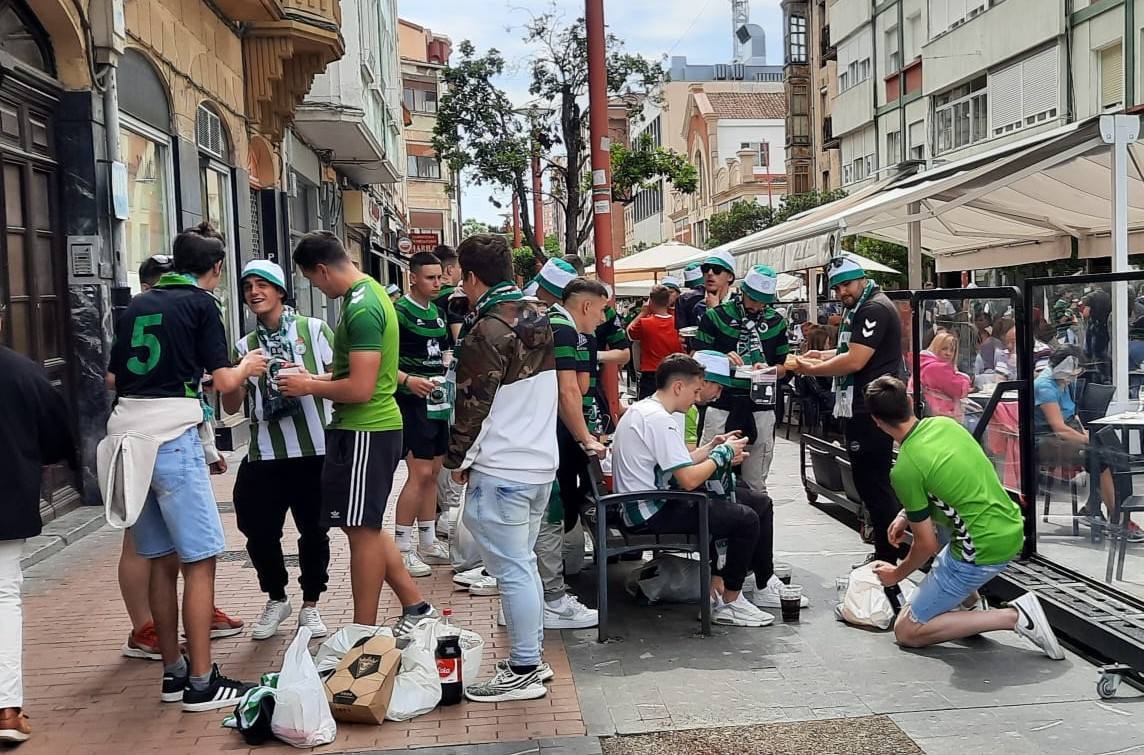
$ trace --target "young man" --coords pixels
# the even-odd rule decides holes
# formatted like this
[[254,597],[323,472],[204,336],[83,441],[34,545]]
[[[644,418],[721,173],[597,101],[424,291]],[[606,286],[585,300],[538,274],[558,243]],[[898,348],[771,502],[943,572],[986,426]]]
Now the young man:
[[[771,306],[776,301],[777,275],[771,268],[760,265],[752,268],[739,286],[741,295],[707,310],[694,341],[698,345],[727,355],[734,369],[741,366],[763,369],[771,366],[780,380],[785,374],[784,362],[789,352],[786,319]],[[704,443],[731,430],[742,430],[749,441],[749,455],[742,469],[743,480],[750,489],[766,495],[767,479],[773,458],[776,406],[761,407],[750,398],[750,380],[734,378],[732,387],[707,408],[702,435]]]
[[[22,661],[21,555],[25,538],[38,536],[42,528],[39,506],[39,497],[44,465],[65,461],[75,467],[75,446],[69,429],[71,422],[64,399],[52,388],[41,366],[0,344],[0,415],[5,419],[0,424],[0,475],[5,487],[4,513],[0,520],[0,638],[0,730],[0,743],[16,744],[28,740],[31,734],[28,718],[23,712]],[[4,309],[0,307],[0,329],[2,333]]]
[[243,268],[240,284],[245,304],[257,318],[257,328],[234,344],[239,357],[259,348],[270,361],[269,374],[243,383],[238,390],[223,395],[223,408],[229,413],[237,413],[245,401],[250,419],[250,443],[248,453],[238,471],[233,494],[237,525],[246,538],[246,548],[268,602],[252,629],[252,640],[264,640],[274,635],[293,609],[286,593],[288,578],[281,545],[286,512],[290,511],[299,534],[298,547],[302,601],[297,625],[308,627],[315,638],[328,634],[316,604],[327,586],[330,555],[328,528],[321,523],[321,476],[325,455],[325,428],[332,410],[328,401],[308,396],[292,400],[280,394],[277,372],[297,364],[313,374],[326,374],[333,362],[333,333],[323,320],[302,316],[286,305],[286,274],[278,264],[264,260],[252,260]]
[[328,297],[343,299],[340,319],[334,334],[332,374],[317,376],[305,373],[279,376],[279,388],[285,397],[313,396],[333,401],[333,417],[326,431],[326,456],[322,471],[322,523],[345,531],[350,547],[350,574],[354,604],[354,623],[376,626],[381,587],[389,583],[405,610],[393,630],[398,637],[408,634],[419,622],[438,615],[435,609],[424,601],[390,535],[382,528],[385,510],[402,449],[402,420],[396,399],[399,334],[396,313],[383,286],[356,268],[338,238],[328,231],[306,233],[294,250],[293,261],[306,278]]
[[655,393],[655,372],[662,360],[670,354],[682,352],[683,348],[675,323],[675,318],[669,310],[672,291],[665,286],[654,286],[651,291],[648,300],[637,317],[626,329],[629,339],[640,344],[639,370],[640,374],[637,393],[639,401]]
[[[907,529],[914,535],[908,556],[899,564],[875,561],[874,571],[886,587],[898,584],[936,555],[933,566],[893,625],[897,642],[905,647],[919,648],[998,630],[1013,630],[1034,643],[1055,661],[1065,658],[1035,593],[1024,593],[1003,610],[957,611],[960,607],[977,604],[977,590],[1006,569],[1008,563],[1020,553],[1024,539],[1022,513],[1000,483],[994,467],[972,435],[955,420],[944,416],[916,420],[904,382],[882,375],[865,388],[866,405],[874,423],[901,446],[891,474],[892,484],[906,510],[889,526],[888,539],[895,545],[901,544]],[[948,545],[940,546],[935,526],[948,535]]]
[[[408,472],[407,480],[398,498],[396,517],[396,542],[408,572],[415,577],[430,576],[431,566],[451,564],[448,548],[436,540],[437,484],[444,454],[448,447],[448,426],[446,421],[428,418],[427,398],[436,385],[434,381],[443,382],[446,369],[441,355],[449,339],[445,318],[434,302],[441,288],[442,266],[433,253],[419,252],[409,259],[410,291],[395,304],[399,330],[398,392],[396,396],[403,422],[403,452]],[[418,542],[416,552],[413,546],[413,530],[416,521]]]
[[512,256],[503,237],[481,234],[467,238],[458,249],[465,290],[475,303],[475,316],[463,331],[458,352],[456,410],[445,464],[458,484],[468,483],[464,520],[480,551],[487,570],[498,582],[511,645],[508,662],[498,662],[493,679],[467,686],[466,697],[478,703],[540,698],[547,694],[542,682],[553,677],[552,669],[541,661],[543,589],[533,551],[557,467],[556,423],[558,390],[551,329],[537,305],[526,301],[513,280]]
[[[632,405],[621,420],[613,439],[612,468],[616,493],[629,493],[676,488],[691,491],[713,480],[717,485],[717,493],[730,497],[733,489],[731,467],[744,460],[747,440],[733,435],[716,437],[689,453],[684,440],[684,415],[695,403],[715,399],[731,378],[729,362],[716,353],[702,357],[709,367],[694,358],[678,353],[663,360],[656,372],[656,394]],[[727,539],[726,566],[715,575],[713,622],[738,626],[761,627],[773,624],[774,617],[758,608],[742,593],[744,580],[752,564],[760,573],[770,569],[769,556],[760,549],[760,512],[729,497],[708,508],[711,540]],[[672,505],[651,499],[624,504],[623,519],[634,531],[656,534],[694,533],[699,529],[696,508]],[[762,506],[761,496],[751,499],[751,503]],[[770,501],[766,501],[765,512],[770,510]]]
[[699,321],[694,312],[694,308],[697,303],[703,301],[705,296],[704,275],[700,268],[702,263],[697,262],[689,265],[683,270],[684,283],[686,290],[682,291],[675,306],[676,329],[698,326]]
[[[198,711],[233,706],[251,685],[225,678],[211,662],[210,637],[214,611],[215,557],[225,549],[224,533],[210,482],[197,427],[204,420],[198,389],[204,371],[211,374],[215,388],[224,393],[236,390],[245,381],[266,372],[266,359],[258,349],[249,353],[232,368],[217,300],[209,293],[219,286],[226,257],[224,242],[213,228],[205,224],[179,234],[173,245],[174,272],[162,276],[151,290],[134,298],[117,325],[108,371],[113,377],[117,400],[99,450],[100,478],[105,500],[111,505],[126,493],[125,510],[133,510],[142,494],[146,496],[132,528],[137,553],[151,561],[150,605],[164,667],[161,698],[165,702],[182,702],[183,710]],[[123,478],[127,464],[123,449],[131,445],[141,454],[157,450],[153,470],[130,470],[134,485],[112,498],[108,481]],[[178,637],[179,615],[177,580],[181,570],[184,578],[183,619],[190,660],[180,655]]]
[[898,377],[903,374],[901,342],[901,320],[896,308],[853,258],[843,255],[831,261],[826,268],[829,284],[845,307],[836,350],[822,352],[810,351],[804,357],[826,360],[815,364],[799,358],[796,369],[801,374],[835,378],[835,417],[845,419],[845,439],[857,489],[868,511],[874,532],[875,553],[866,559],[896,562],[900,550],[889,542],[887,534],[891,522],[901,508],[890,482],[893,440],[878,428],[871,418],[864,399],[865,388],[877,378],[886,375]]
[[449,332],[449,345],[454,344],[465,318],[457,312],[450,311],[447,303],[461,281],[461,273],[457,253],[452,247],[442,244],[434,248],[433,255],[439,260],[441,267],[441,287],[433,302],[446,320]]

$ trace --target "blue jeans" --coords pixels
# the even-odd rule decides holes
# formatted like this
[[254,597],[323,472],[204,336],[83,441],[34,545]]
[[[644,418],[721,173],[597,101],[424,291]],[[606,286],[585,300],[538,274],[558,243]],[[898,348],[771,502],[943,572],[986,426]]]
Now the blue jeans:
[[953,556],[947,543],[935,559],[930,571],[909,598],[909,610],[917,624],[924,624],[940,615],[953,610],[974,592],[1006,569],[1008,562],[990,565],[977,565],[962,561]]
[[157,455],[147,500],[132,530],[138,555],[152,560],[177,552],[182,563],[192,563],[217,556],[225,550],[225,539],[217,506],[197,429],[192,427],[180,436],[161,445]]
[[521,666],[534,665],[540,663],[543,634],[543,585],[538,572],[534,548],[552,487],[551,482],[537,485],[514,482],[472,471],[469,480],[463,520],[472,535],[483,560],[486,571],[497,580],[511,645],[509,659],[511,664]]

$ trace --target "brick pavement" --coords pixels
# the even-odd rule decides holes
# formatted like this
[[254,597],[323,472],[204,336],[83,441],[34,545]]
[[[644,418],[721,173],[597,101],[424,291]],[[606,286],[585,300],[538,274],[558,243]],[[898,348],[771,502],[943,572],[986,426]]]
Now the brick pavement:
[[[118,593],[116,570],[120,535],[106,527],[25,572],[25,707],[34,728],[34,738],[20,749],[21,755],[114,755],[162,752],[166,755],[220,751],[271,753],[297,751],[284,745],[249,748],[237,734],[219,727],[226,710],[191,714],[157,701],[161,664],[124,658],[118,653],[130,627]],[[339,723],[337,739],[320,752],[345,752],[457,744],[469,744],[584,735],[585,730],[568,661],[559,633],[548,633],[544,655],[557,674],[546,699],[490,705],[468,703],[440,709],[409,722],[371,726]],[[449,568],[436,566],[433,576],[418,580],[428,600],[441,607],[451,607],[458,623],[478,631],[486,640],[482,677],[490,672],[494,660],[507,657],[508,643],[505,631],[496,625],[497,598],[481,598],[454,591]],[[262,642],[251,642],[248,632],[212,643],[215,659],[227,675],[253,680],[262,672],[278,670],[293,634],[300,598],[293,566],[290,592],[296,611],[278,636]],[[265,605],[253,569],[244,565],[243,541],[231,512],[224,506],[223,520],[231,559],[218,562],[216,604],[251,624]],[[330,631],[353,620],[345,535],[333,531],[330,587],[319,606]],[[395,619],[401,610],[390,591],[385,590],[379,618]],[[296,533],[289,522],[283,550],[296,554]],[[229,500],[229,476],[215,479],[220,500]]]

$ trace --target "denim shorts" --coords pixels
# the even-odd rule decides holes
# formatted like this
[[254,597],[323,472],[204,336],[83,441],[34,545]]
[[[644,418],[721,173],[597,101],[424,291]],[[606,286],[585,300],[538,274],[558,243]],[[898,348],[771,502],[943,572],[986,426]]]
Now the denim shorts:
[[909,610],[916,622],[924,624],[938,616],[954,609],[979,588],[1007,569],[1008,562],[991,565],[976,565],[959,560],[950,553],[950,546],[946,545],[938,554],[929,573],[909,598]]
[[180,436],[161,445],[157,455],[147,500],[132,530],[137,552],[142,557],[153,559],[177,553],[183,563],[192,563],[219,555],[225,548],[225,539],[197,429],[191,428]]

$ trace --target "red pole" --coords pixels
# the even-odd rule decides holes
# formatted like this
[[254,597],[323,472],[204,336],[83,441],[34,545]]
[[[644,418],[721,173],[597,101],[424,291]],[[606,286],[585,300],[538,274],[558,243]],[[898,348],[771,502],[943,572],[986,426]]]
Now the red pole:
[[520,212],[520,204],[519,199],[514,193],[513,202],[513,250],[522,247],[521,221]]
[[[605,27],[603,0],[586,0],[585,18],[588,50],[590,128],[590,148],[592,171],[592,200],[596,277],[614,291],[614,276],[612,240],[610,140],[608,136],[608,106]],[[602,385],[615,416],[619,415],[618,371],[616,365],[608,365],[601,372]]]
[[542,181],[539,144],[534,141],[532,152],[532,179],[534,236],[537,247],[543,248],[545,239],[543,212]]

